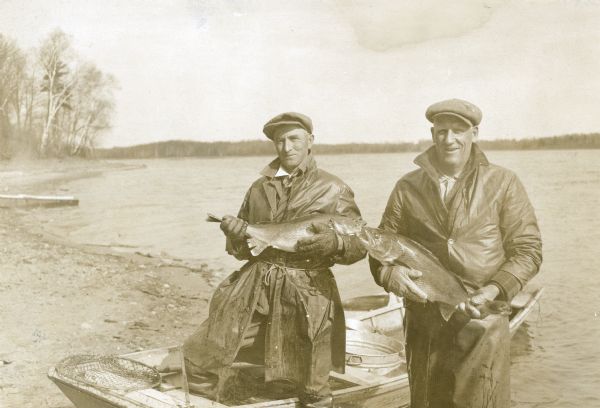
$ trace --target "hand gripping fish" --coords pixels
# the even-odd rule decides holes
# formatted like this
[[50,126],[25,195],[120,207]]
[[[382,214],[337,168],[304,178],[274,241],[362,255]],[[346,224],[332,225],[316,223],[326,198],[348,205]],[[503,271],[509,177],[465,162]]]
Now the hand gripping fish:
[[[310,227],[314,223],[326,223],[340,235],[356,235],[361,244],[370,255],[385,265],[403,265],[421,271],[423,275],[414,281],[428,296],[428,300],[439,304],[442,315],[447,321],[452,315],[458,304],[468,299],[469,293],[460,279],[452,272],[446,269],[432,252],[418,243],[404,236],[375,228],[367,227],[364,221],[330,214],[317,214],[279,223],[249,224],[246,230],[248,245],[253,256],[257,256],[269,247],[288,252],[295,252],[297,240],[314,235]],[[481,319],[490,314],[510,315],[511,311],[510,304],[502,301],[489,301],[477,307],[481,314]],[[208,214],[207,222],[221,222],[222,218]]]
[[[256,224],[248,224],[246,231],[248,245],[252,255],[257,256],[269,247],[288,252],[296,252],[296,243],[301,239],[314,235],[310,225],[314,224],[325,223],[341,235],[354,235],[359,232],[364,224],[363,220],[357,220],[333,214],[316,214],[278,223],[271,222]],[[206,221],[213,222],[222,222],[222,218],[209,214]]]
[[[428,295],[428,300],[439,303],[442,315],[446,321],[452,316],[458,304],[467,300],[469,295],[468,291],[458,276],[444,267],[434,254],[420,244],[404,236],[379,229],[364,226],[356,234],[363,246],[372,257],[376,259],[384,265],[403,265],[422,272],[422,276],[414,280],[415,284]],[[489,301],[477,307],[481,314],[481,319],[490,314],[510,315],[511,311],[509,303],[502,301]]]

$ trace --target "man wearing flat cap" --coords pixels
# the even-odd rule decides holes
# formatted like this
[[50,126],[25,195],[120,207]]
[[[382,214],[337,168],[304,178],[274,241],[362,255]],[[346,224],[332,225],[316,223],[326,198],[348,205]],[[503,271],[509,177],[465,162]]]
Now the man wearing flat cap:
[[209,370],[218,374],[238,360],[265,365],[265,381],[281,387],[283,382],[293,385],[303,407],[328,407],[333,405],[328,380],[331,369],[343,372],[345,363],[345,323],[338,290],[330,268],[334,263],[351,264],[363,258],[365,253],[355,238],[338,235],[325,224],[312,225],[315,235],[299,242],[294,254],[270,248],[254,257],[248,248],[245,232],[248,223],[283,222],[314,214],[336,214],[360,220],[360,213],[354,201],[352,190],[337,177],[318,168],[311,152],[314,137],[311,118],[299,113],[289,112],[278,115],[264,125],[264,134],[273,141],[278,157],[262,170],[261,175],[249,188],[237,217],[225,216],[221,226],[226,238],[227,253],[248,262],[219,285],[212,298],[208,318],[199,330],[185,342],[184,352],[191,375]]
[[427,295],[417,284],[421,272],[402,266],[384,266],[370,258],[371,270],[377,283],[389,291],[406,298],[406,352],[411,394],[411,408],[487,407],[510,408],[510,340],[507,316],[490,315],[482,320],[477,306],[494,299],[510,301],[537,272],[542,261],[540,234],[534,212],[524,188],[515,173],[490,163],[476,143],[482,114],[479,108],[467,101],[452,99],[431,105],[426,112],[426,118],[434,124],[431,130],[433,146],[416,158],[415,162],[420,168],[402,177],[393,189],[379,227],[409,237],[423,245],[436,255],[445,267],[457,275],[470,293],[468,300],[460,304],[450,320],[445,322],[437,305],[427,301]]

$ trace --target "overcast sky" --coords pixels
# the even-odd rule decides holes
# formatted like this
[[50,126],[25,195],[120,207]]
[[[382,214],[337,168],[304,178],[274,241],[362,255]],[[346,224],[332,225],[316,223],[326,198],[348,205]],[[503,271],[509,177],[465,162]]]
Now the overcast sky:
[[412,0],[251,1],[45,0],[1,0],[0,5],[0,32],[16,40],[22,48],[37,46],[46,34],[58,27],[71,36],[75,50],[104,70],[115,75],[120,86],[113,129],[104,137],[103,146],[126,145],[171,139],[212,140],[261,139],[262,124],[276,114],[290,110],[301,111],[313,118],[317,143],[413,141],[429,137],[429,125],[423,114],[429,104],[452,96],[467,99],[480,106],[484,114],[480,132],[482,138],[547,136],[575,132],[600,132],[600,0],[515,1],[505,0]]

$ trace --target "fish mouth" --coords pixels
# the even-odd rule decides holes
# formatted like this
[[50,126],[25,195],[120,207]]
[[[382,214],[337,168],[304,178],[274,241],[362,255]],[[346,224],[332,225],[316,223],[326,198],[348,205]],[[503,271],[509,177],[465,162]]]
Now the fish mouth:
[[376,229],[372,231],[370,228],[362,228],[360,232],[357,235],[359,240],[365,248],[371,253],[377,252],[377,250],[382,242],[378,236]]
[[363,229],[367,224],[364,220],[356,220],[348,224],[337,222],[335,220],[331,220],[331,225],[335,231],[343,235],[356,236],[360,234]]

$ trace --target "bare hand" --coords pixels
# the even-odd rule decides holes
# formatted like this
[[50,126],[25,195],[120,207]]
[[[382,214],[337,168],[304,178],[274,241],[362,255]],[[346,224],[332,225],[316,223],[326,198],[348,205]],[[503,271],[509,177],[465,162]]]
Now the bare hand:
[[229,215],[223,216],[223,221],[221,222],[220,227],[224,234],[231,239],[240,240],[246,238],[246,231],[247,223],[243,220]]
[[413,280],[420,278],[423,274],[420,271],[399,265],[384,265],[383,268],[388,268],[392,271],[382,270],[382,276],[387,276],[386,282],[383,282],[384,287],[387,291],[419,303],[425,303],[428,297],[426,293],[419,288]]
[[487,302],[494,300],[498,296],[499,292],[499,288],[495,285],[487,285],[478,290],[472,294],[470,296],[468,300],[457,305],[457,309],[461,312],[470,317],[474,319],[478,319],[481,318],[481,313],[478,308]]
[[321,223],[313,223],[309,228],[315,235],[305,238],[299,240],[296,245],[296,252],[301,253],[325,257],[331,256],[337,251],[338,243],[338,238],[336,234],[327,224]]

